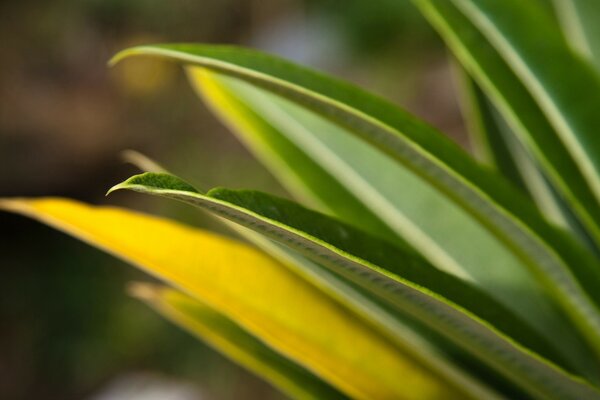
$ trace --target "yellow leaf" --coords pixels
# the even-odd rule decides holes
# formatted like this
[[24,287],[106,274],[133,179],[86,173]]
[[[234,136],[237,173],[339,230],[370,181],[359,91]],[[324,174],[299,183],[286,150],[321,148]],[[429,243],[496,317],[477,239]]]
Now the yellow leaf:
[[263,377],[294,398],[311,399],[335,399],[345,397],[333,388],[317,378],[308,371],[280,355],[232,321],[206,305],[176,290],[165,287],[143,283],[136,283],[130,287],[130,293],[146,303],[164,317],[195,335],[236,362]]
[[34,200],[18,199],[0,201],[0,208],[27,215],[66,232],[132,263],[189,295],[202,301],[268,344],[282,354],[297,362],[350,396],[359,399],[440,399],[465,398],[465,394],[422,365],[410,354],[400,349],[341,304],[269,256],[242,243],[166,220],[111,207],[93,207],[69,200],[52,198]]

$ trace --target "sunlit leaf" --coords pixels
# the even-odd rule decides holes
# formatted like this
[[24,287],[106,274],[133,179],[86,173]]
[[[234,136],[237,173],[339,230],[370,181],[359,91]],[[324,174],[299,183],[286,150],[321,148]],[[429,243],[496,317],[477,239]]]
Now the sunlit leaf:
[[309,372],[276,352],[231,320],[200,301],[170,288],[147,284],[137,283],[130,288],[131,294],[145,302],[166,318],[184,328],[233,360],[266,379],[282,390],[295,398],[329,399],[344,398],[343,395],[317,378]]
[[[417,399],[464,398],[465,393],[443,380],[434,369],[425,366],[413,355],[418,349],[400,349],[341,304],[276,261],[263,253],[238,242],[162,219],[109,207],[92,207],[74,201],[52,198],[32,200],[23,199],[3,200],[0,204],[2,208],[32,217],[107,251],[139,267],[189,295],[202,301],[281,353],[303,366],[353,398],[413,398]],[[398,385],[398,377],[402,377],[406,385]]]
[[[581,345],[579,336],[561,314],[556,312],[553,302],[535,278],[527,273],[527,266],[513,255],[492,235],[444,196],[400,165],[336,125],[290,102],[237,80],[195,69],[190,74],[205,98],[224,115],[227,122],[232,120],[231,114],[240,108],[256,110],[255,115],[276,134],[296,144],[295,152],[300,151],[337,179],[373,213],[365,216],[375,215],[397,234],[376,233],[380,236],[398,244],[398,233],[435,266],[463,278],[473,281],[524,319],[528,320],[567,356],[580,364],[581,371],[591,371],[589,349]],[[372,232],[373,225],[363,226],[360,212],[348,213],[343,210],[333,213],[343,220]],[[295,158],[289,157],[289,168],[302,176],[304,164],[294,164]],[[308,187],[313,191],[328,192],[327,178],[320,187]],[[335,210],[335,201],[343,203],[344,199],[332,199],[331,208]],[[258,134],[250,129],[246,135]]]
[[242,79],[279,94],[307,107],[345,127],[418,174],[477,220],[493,234],[516,256],[521,258],[534,276],[553,295],[557,302],[568,314],[595,349],[600,353],[600,315],[597,304],[600,291],[600,264],[571,238],[549,225],[540,215],[536,208],[498,176],[482,168],[457,146],[432,128],[386,102],[349,85],[276,58],[252,51],[220,46],[185,45],[138,46],[120,53],[114,58],[113,63],[125,57],[137,54],[153,55],[177,60],[185,64],[201,66]]
[[[579,392],[585,393],[585,386],[580,386],[563,372],[531,355],[472,314],[472,310],[492,319],[533,346],[543,345],[527,327],[485,296],[450,276],[430,268],[420,260],[372,237],[288,201],[256,192],[219,189],[203,195],[195,190],[178,190],[189,185],[172,175],[147,173],[132,178],[110,190],[127,189],[172,198],[202,207],[264,234],[293,248],[351,280],[455,342],[489,364],[533,394],[560,392],[566,394]],[[455,301],[460,307],[439,296],[440,292]],[[387,261],[387,256],[396,262]],[[464,307],[471,307],[466,313]]]
[[[588,231],[595,240],[599,239],[596,221],[600,220],[596,216],[600,211],[592,190],[577,167],[541,110],[530,94],[511,69],[473,24],[454,6],[452,1],[416,0],[433,24],[444,34],[444,38],[462,63],[496,102],[496,104],[506,117],[514,131],[529,148],[553,181]],[[581,265],[575,254],[581,252],[566,244],[570,240],[550,229],[546,229],[549,235],[543,233],[540,225],[534,231],[541,236],[554,236],[547,242],[554,252],[563,254],[563,260],[579,278],[577,285],[586,286],[600,268],[590,265],[587,272],[577,270]],[[591,316],[598,313],[582,303],[582,312],[578,317],[572,314],[576,323],[582,327],[587,326],[583,331],[598,350],[598,340],[593,338],[600,330],[597,318]],[[555,292],[557,299],[563,303],[572,301],[574,296]],[[596,264],[594,254],[589,254],[583,258]],[[596,297],[593,293],[598,291],[588,285],[587,290],[589,296]],[[530,28],[538,23],[529,22]],[[563,285],[563,290],[571,291]],[[539,277],[551,272],[547,271]]]

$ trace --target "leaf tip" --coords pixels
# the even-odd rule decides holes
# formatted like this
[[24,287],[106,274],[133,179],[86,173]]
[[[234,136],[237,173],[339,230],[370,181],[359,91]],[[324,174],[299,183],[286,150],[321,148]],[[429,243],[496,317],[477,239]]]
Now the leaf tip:
[[111,187],[106,193],[105,196],[108,196],[114,192],[119,190],[123,190],[128,188],[128,180],[125,181]]
[[139,152],[134,150],[129,149],[121,152],[121,159],[125,162],[133,165],[142,171],[146,172],[163,173],[167,173],[166,169],[159,164],[155,161],[151,159],[147,156]]
[[0,210],[11,212],[21,213],[27,209],[26,203],[24,199],[18,198],[0,198]]
[[129,295],[139,300],[146,302],[155,302],[160,297],[161,287],[153,284],[142,282],[130,282],[127,287],[126,290]]
[[144,54],[144,50],[149,47],[144,45],[142,46],[136,46],[124,49],[118,52],[109,59],[107,63],[108,67],[113,67],[124,59],[136,55]]

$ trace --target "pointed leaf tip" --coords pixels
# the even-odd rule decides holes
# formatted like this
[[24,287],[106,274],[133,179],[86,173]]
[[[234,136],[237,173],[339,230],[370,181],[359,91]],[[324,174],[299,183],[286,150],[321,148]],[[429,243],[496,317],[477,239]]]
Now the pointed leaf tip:
[[107,65],[109,67],[113,67],[117,64],[122,60],[134,54],[136,54],[138,47],[132,47],[118,52],[114,55],[108,60]]
[[194,193],[200,193],[197,189],[190,184],[179,178],[166,173],[145,172],[141,174],[135,175],[109,189],[107,195],[117,190],[126,189],[141,191],[146,191],[150,189],[155,190],[177,190],[190,191]]
[[125,181],[123,182],[113,186],[106,192],[105,196],[108,196],[114,192],[118,190],[127,189],[127,181]]
[[130,282],[126,288],[126,292],[132,297],[143,301],[149,303],[155,302],[159,298],[160,294],[161,288],[160,286],[144,282]]

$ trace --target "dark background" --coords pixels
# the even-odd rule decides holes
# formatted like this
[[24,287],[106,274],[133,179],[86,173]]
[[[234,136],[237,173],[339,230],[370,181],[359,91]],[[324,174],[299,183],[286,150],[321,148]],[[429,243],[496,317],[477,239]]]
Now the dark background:
[[[285,194],[268,172],[214,119],[197,99],[177,67],[153,60],[133,59],[110,70],[105,63],[118,50],[137,44],[163,42],[197,42],[241,44],[273,52],[350,80],[391,99],[434,124],[466,146],[464,130],[454,92],[451,69],[441,43],[407,0],[368,1],[288,0],[57,0],[0,2],[0,196],[65,196],[97,204],[116,204],[175,218],[196,225],[220,230],[196,212],[174,203],[123,192],[105,199],[106,189],[138,171],[120,160],[120,151],[133,148],[151,156],[178,174],[205,187],[222,186],[253,188]],[[124,293],[128,281],[148,278],[115,259],[55,231],[21,217],[0,212],[0,399],[167,399],[196,399],[282,398],[274,389],[165,321]]]

